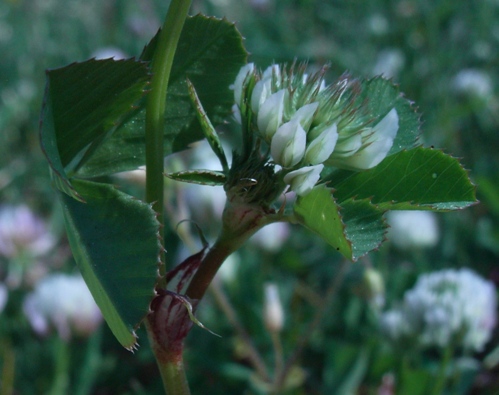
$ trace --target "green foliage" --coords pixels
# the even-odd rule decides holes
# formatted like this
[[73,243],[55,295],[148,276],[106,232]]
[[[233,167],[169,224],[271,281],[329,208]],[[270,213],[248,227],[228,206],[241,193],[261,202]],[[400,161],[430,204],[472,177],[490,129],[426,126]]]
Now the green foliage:
[[379,247],[384,240],[386,227],[382,215],[389,210],[417,209],[422,210],[447,211],[464,208],[476,203],[475,190],[466,172],[455,158],[449,156],[438,150],[420,147],[413,148],[419,135],[419,116],[412,107],[411,102],[404,98],[392,82],[379,77],[362,82],[361,93],[357,99],[357,104],[365,113],[356,115],[374,119],[382,117],[393,108],[397,109],[398,121],[398,131],[387,157],[378,165],[366,171],[352,171],[327,168],[323,173],[323,180],[330,189],[323,186],[317,187],[307,196],[299,198],[294,207],[295,214],[299,222],[320,236],[346,257],[354,261],[371,251]]
[[[226,21],[199,15],[186,20],[175,56],[170,76],[165,117],[164,151],[166,155],[186,149],[189,144],[204,137],[189,95],[186,78],[192,82],[210,120],[216,124],[221,123],[230,112],[234,94],[228,89],[239,69],[245,61],[247,54],[242,44],[242,39],[234,25]],[[79,170],[78,175],[84,177],[94,177],[100,175],[135,169],[145,163],[145,101],[142,101],[133,113],[99,149],[88,163]],[[141,60],[149,61],[155,49],[157,34],[144,50]]]
[[78,201],[60,192],[68,236],[72,250],[81,273],[112,331],[123,346],[129,349],[134,348],[136,343],[135,329],[149,311],[149,304],[154,296],[154,285],[156,281],[161,246],[158,233],[159,225],[154,212],[149,205],[119,191],[110,185],[85,181],[75,180],[73,182],[84,202]]
[[475,188],[471,183],[467,173],[455,158],[450,157],[439,150],[418,147],[407,151],[402,151],[388,157],[375,168],[362,172],[355,173],[346,171],[334,173],[330,179],[330,184],[335,190],[334,195],[340,202],[353,196],[359,199],[369,199],[381,210],[399,209],[404,210],[408,209],[446,211],[464,208],[476,203]]
[[[157,266],[161,245],[158,239],[159,225],[150,206],[119,191],[110,185],[78,180],[136,168],[145,163],[145,101],[143,97],[150,78],[148,63],[154,54],[156,37],[144,50],[141,60],[116,61],[109,59],[77,63],[47,72],[47,86],[42,114],[41,139],[43,151],[49,163],[55,186],[61,193],[68,235],[72,249],[83,276],[111,329],[122,345],[128,348],[135,347],[135,330],[147,313],[157,279]],[[183,149],[190,143],[203,137],[187,88],[187,78],[192,80],[209,116],[219,121],[230,112],[232,97],[229,86],[246,57],[240,36],[233,24],[212,18],[199,16],[187,19],[176,53],[167,98],[165,136],[165,155]],[[222,175],[211,172],[202,179],[219,180]]]
[[334,199],[332,190],[323,185],[315,188],[307,195],[299,198],[294,206],[295,216],[300,223],[320,236],[344,256],[354,261],[380,245],[384,238],[386,226],[382,217],[383,212],[380,211],[367,200],[347,200],[340,206]]

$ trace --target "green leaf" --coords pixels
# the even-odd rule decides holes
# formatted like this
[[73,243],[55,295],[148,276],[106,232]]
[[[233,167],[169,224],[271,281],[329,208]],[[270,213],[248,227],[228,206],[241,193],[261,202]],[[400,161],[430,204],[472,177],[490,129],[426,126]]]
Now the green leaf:
[[353,261],[378,247],[384,239],[386,226],[382,217],[383,213],[374,206],[367,200],[348,200],[338,205],[332,194],[332,190],[322,185],[316,187],[308,194],[299,198],[294,206],[295,215],[299,223],[320,236],[344,256]]
[[73,184],[86,203],[79,202],[64,193],[60,193],[69,241],[79,269],[111,330],[121,344],[128,349],[135,347],[136,343],[135,330],[148,312],[150,303],[155,296],[154,289],[157,279],[158,262],[161,246],[159,240],[159,225],[154,212],[149,205],[117,190],[110,185],[78,180],[74,180]]
[[205,185],[216,186],[220,186],[224,185],[226,181],[226,175],[222,172],[207,170],[189,170],[191,171],[186,171],[164,174],[169,178],[179,181],[189,183]]
[[396,108],[399,119],[399,129],[389,154],[390,155],[405,149],[413,148],[417,142],[420,131],[420,116],[417,114],[410,101],[405,98],[399,91],[398,87],[390,81],[380,77],[375,78],[362,82],[362,91],[358,98],[358,104],[362,104],[366,109],[370,117],[381,119],[393,108]]
[[438,150],[428,148],[419,147],[406,151],[402,151],[388,157],[377,166],[372,169],[362,172],[338,171],[329,178],[329,185],[335,189],[334,196],[341,203],[349,198],[362,199],[368,199],[382,210],[398,209],[405,210],[409,209],[446,211],[464,208],[476,203],[475,188],[471,183],[467,173],[456,159]]
[[[207,115],[213,124],[220,124],[229,116],[233,102],[233,92],[229,89],[242,65],[246,63],[247,53],[242,44],[242,37],[233,24],[226,21],[199,15],[186,20],[176,53],[171,73],[167,97],[164,148],[165,155],[186,149],[190,143],[202,139],[203,133],[190,99],[186,82],[187,78],[192,82]],[[90,161],[78,171],[78,176],[91,177],[134,169],[145,163],[145,107],[143,102],[140,107],[97,151]],[[142,59],[148,61],[154,52],[156,43],[155,37],[143,51]]]
[[83,164],[108,135],[112,133],[131,109],[133,104],[142,97],[149,78],[148,69],[146,63],[133,60],[97,60],[93,59],[82,63],[74,63],[65,67],[47,71],[47,84],[44,101],[40,133],[42,148],[56,177],[71,189],[68,179],[73,169]]

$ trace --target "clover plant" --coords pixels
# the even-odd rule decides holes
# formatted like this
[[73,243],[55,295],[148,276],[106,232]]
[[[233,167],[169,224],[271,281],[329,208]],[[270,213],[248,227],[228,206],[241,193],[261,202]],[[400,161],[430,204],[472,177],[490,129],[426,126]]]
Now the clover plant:
[[[137,345],[136,329],[144,323],[168,394],[189,394],[182,358],[184,340],[194,322],[196,309],[222,262],[260,228],[279,220],[303,226],[334,247],[340,254],[353,261],[379,247],[384,240],[387,227],[383,215],[388,210],[418,210],[449,211],[475,204],[475,190],[460,162],[440,150],[421,146],[418,142],[420,120],[413,105],[392,82],[379,77],[367,80],[346,74],[327,82],[327,66],[311,73],[306,64],[273,65],[263,70],[248,61],[241,35],[231,22],[201,15],[188,16],[189,0],[173,0],[161,30],[152,38],[138,58],[123,60],[89,60],[46,71],[46,91],[41,116],[40,137],[54,186],[62,206],[68,237],[76,262],[111,331],[122,345],[132,351]],[[164,177],[178,181],[223,186],[227,196],[221,231],[214,245],[207,246],[175,267],[164,250]],[[164,168],[164,157],[187,149],[190,143],[206,138],[220,161],[220,169],[190,169],[169,174]],[[146,166],[145,196],[131,196],[102,181],[104,176]],[[241,131],[230,164],[214,126],[233,118]]]

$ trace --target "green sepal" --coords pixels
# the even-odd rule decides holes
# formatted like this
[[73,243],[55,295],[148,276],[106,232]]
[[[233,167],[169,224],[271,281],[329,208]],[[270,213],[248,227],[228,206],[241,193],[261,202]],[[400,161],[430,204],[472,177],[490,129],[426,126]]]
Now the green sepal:
[[159,238],[159,223],[151,206],[119,191],[111,185],[73,179],[73,185],[86,203],[78,201],[63,193],[59,193],[61,199],[68,237],[73,254],[84,279],[111,330],[119,342],[128,349],[133,349],[136,345],[135,330],[149,311],[149,306],[155,295],[154,290],[158,275],[159,255],[162,247]]
[[211,122],[208,117],[201,103],[197,94],[194,86],[188,78],[187,80],[187,84],[190,98],[194,107],[196,111],[196,115],[199,122],[204,135],[213,151],[219,159],[223,169],[226,174],[228,173],[229,169],[228,163],[221,142],[217,133]]
[[189,183],[205,185],[216,186],[223,186],[226,181],[226,176],[223,172],[207,170],[192,170],[188,171],[185,171],[173,173],[168,173],[164,175],[171,179],[178,181]]

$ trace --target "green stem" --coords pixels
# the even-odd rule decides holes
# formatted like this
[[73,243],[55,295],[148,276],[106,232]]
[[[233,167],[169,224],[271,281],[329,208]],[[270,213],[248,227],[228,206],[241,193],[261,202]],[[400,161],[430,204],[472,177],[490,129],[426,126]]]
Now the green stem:
[[55,372],[54,377],[51,388],[48,393],[50,395],[63,395],[68,393],[69,379],[69,347],[65,340],[57,337],[56,342],[54,349],[56,354],[55,357]]
[[[164,118],[166,102],[166,97],[170,74],[177,46],[187,14],[191,4],[191,0],[172,0],[162,29],[159,36],[151,67],[152,71],[151,90],[147,98],[146,113],[146,201],[152,204],[160,223],[160,237],[163,241],[164,233],[164,199],[163,192],[164,178],[163,174],[164,158],[163,140],[164,136]],[[163,264],[159,270],[162,278],[166,272],[166,268]],[[164,252],[161,252],[161,262],[165,262]]]
[[175,360],[162,363],[158,362],[158,366],[160,370],[163,381],[165,384],[166,393],[169,395],[190,395],[190,392],[187,379],[185,373],[184,365],[181,357],[179,360]]
[[[191,4],[191,0],[172,0],[161,31],[158,40],[151,66],[152,74],[150,89],[146,105],[146,201],[152,204],[160,223],[159,232],[161,243],[164,239],[164,178],[163,174],[164,160],[163,142],[164,138],[164,120],[167,92],[171,70],[178,42]],[[168,395],[186,395],[190,394],[186,379],[181,355],[177,358],[163,359],[164,355],[157,352],[158,348],[153,336],[151,336],[151,327],[147,327],[158,364],[165,389]],[[160,282],[157,287],[166,288],[166,264],[164,251],[161,251]]]
[[438,373],[435,384],[433,387],[432,395],[441,395],[445,388],[447,381],[448,368],[453,356],[454,352],[453,346],[450,343],[444,350]]

